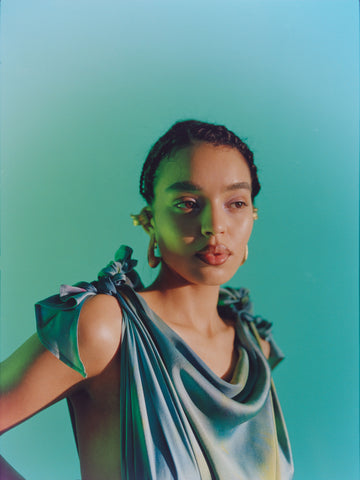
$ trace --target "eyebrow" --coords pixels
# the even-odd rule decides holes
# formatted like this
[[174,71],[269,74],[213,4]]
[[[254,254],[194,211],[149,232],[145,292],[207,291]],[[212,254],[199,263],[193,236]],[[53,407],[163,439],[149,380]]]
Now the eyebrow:
[[[203,190],[200,186],[190,181],[179,181],[167,187],[166,191],[186,191],[197,192]],[[236,182],[238,183],[231,184],[225,187],[223,191],[232,191],[241,189],[245,189],[251,191],[251,185],[247,182]]]
[[225,191],[231,191],[241,189],[246,189],[250,191],[251,191],[251,187],[249,183],[247,182],[239,182],[227,186],[225,189]]

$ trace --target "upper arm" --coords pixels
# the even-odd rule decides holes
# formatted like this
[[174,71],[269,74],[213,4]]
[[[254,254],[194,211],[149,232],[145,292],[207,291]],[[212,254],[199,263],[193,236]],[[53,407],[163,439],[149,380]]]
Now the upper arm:
[[269,343],[268,341],[263,339],[260,336],[259,339],[259,343],[262,351],[267,360],[269,359],[270,355],[271,348]]
[[[44,347],[35,333],[0,366],[0,431],[6,430],[17,424],[58,400],[65,397],[69,391],[78,386],[84,381],[83,376],[57,358]],[[99,374],[106,367],[118,350],[121,336],[121,312],[117,300],[113,297],[102,295],[96,295],[85,302],[80,314],[78,328],[78,341],[79,353],[88,377]]]
[[6,360],[0,365],[0,431],[6,430],[29,417],[53,402],[74,385],[82,380],[82,376],[77,372],[71,369],[61,362],[42,345],[37,335],[34,334]]
[[85,302],[80,314],[78,328],[78,344],[80,357],[84,365],[88,377],[94,376],[102,372],[112,359],[117,352],[120,344],[121,337],[122,313],[116,297],[100,294],[89,299]]

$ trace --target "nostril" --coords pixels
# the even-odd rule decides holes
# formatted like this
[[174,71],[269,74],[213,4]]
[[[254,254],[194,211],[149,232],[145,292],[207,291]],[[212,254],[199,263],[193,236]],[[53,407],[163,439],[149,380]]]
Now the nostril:
[[217,235],[222,234],[224,233],[224,229],[221,227],[216,227],[209,229],[211,228],[202,229],[202,234],[205,236],[213,236]]

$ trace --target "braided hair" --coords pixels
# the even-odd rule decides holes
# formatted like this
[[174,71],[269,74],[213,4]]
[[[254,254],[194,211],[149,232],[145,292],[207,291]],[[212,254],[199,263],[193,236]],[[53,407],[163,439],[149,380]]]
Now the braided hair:
[[228,146],[236,149],[241,153],[245,160],[250,171],[252,184],[252,191],[251,195],[253,200],[260,190],[260,185],[257,173],[257,168],[254,163],[252,151],[249,148],[238,136],[224,126],[194,120],[178,121],[152,146],[144,164],[140,179],[140,193],[150,206],[154,199],[154,185],[156,173],[162,160],[171,156],[181,149],[193,145],[197,142],[202,142],[210,144],[214,146]]

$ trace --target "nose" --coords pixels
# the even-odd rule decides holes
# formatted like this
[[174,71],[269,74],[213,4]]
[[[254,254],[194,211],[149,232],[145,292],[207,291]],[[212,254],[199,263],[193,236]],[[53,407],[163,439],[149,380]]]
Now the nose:
[[207,237],[224,233],[225,231],[225,221],[223,209],[219,206],[208,204],[203,210],[201,217],[201,234]]

